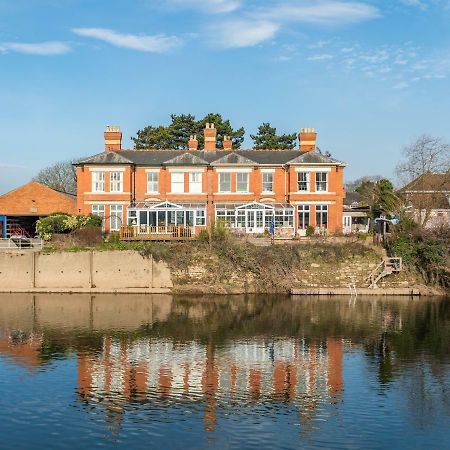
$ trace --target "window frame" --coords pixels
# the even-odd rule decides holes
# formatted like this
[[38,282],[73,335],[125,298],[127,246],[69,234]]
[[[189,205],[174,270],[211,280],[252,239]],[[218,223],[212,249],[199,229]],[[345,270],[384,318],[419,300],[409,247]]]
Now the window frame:
[[[311,224],[311,209],[310,205],[298,205],[298,212],[297,210],[298,218],[298,223],[297,228],[301,230],[306,230]],[[299,218],[302,217],[302,219]]]
[[[310,173],[305,171],[300,171],[298,172],[297,173],[297,191],[300,192],[310,192]],[[301,189],[301,183],[304,183],[305,189]],[[303,177],[304,175],[305,180],[300,180],[300,177]]]
[[[110,174],[110,192],[113,192],[118,193],[123,192],[123,172],[119,171],[111,171]],[[113,180],[113,177],[116,177],[118,175],[118,179]],[[113,187],[118,187],[118,189],[113,189]]]
[[[315,174],[315,188],[316,192],[328,192],[328,172],[321,171],[317,171]],[[325,189],[319,189],[319,186],[323,185],[324,183]],[[319,179],[321,177],[326,179],[322,180],[324,179]]]
[[[171,172],[171,193],[175,193],[179,194],[185,192],[184,172]],[[180,179],[180,181],[176,181],[173,179],[177,177],[181,178]],[[175,189],[174,189],[177,185],[178,187],[179,188]]]
[[[123,205],[116,204],[112,204],[111,206],[110,204],[110,231],[119,231],[121,226],[123,223]],[[113,213],[113,209],[115,210]],[[114,227],[113,225],[114,222]]]
[[[274,176],[273,178],[274,173],[272,172],[263,172],[262,175],[262,193],[273,193],[273,182]],[[265,189],[265,185],[268,185],[266,184],[270,184],[270,189]],[[270,179],[270,181],[268,181],[264,179],[267,175]]]
[[[236,175],[236,192],[239,193],[249,193],[249,173],[247,172],[237,172]],[[241,180],[239,180],[240,177],[244,177],[245,181]],[[245,189],[244,191],[242,188],[243,186]],[[242,185],[245,183],[245,186]]]
[[105,172],[103,171],[93,171],[91,172],[92,176],[92,187],[91,185],[92,192],[105,192]]
[[[329,210],[328,205],[322,204],[317,204],[315,207],[315,211],[316,227],[323,229],[328,229],[329,227]],[[326,221],[323,221],[324,216],[326,219]]]
[[[146,193],[151,194],[159,193],[159,173],[157,172],[147,172],[147,176],[146,181],[147,179]],[[151,185],[156,186],[156,190],[152,189],[148,189]],[[150,178],[156,178],[156,180],[154,179],[150,180]]]
[[[189,175],[189,193],[198,194],[203,192],[203,187],[202,172],[190,172]],[[193,178],[195,178],[198,177],[198,181],[193,181]],[[195,185],[196,189],[192,189]]]
[[[218,192],[225,193],[230,193],[232,192],[231,179],[231,173],[227,172],[222,172],[217,175],[219,175],[218,184]],[[229,185],[229,189],[227,190],[223,190],[222,188],[222,184],[224,180],[224,178],[228,178],[227,184]]]

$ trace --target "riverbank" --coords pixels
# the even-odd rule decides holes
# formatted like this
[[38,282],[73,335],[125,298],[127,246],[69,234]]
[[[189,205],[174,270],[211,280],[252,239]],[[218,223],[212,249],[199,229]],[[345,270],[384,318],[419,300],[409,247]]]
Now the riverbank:
[[[338,243],[315,242],[298,244],[288,243],[281,245],[264,247],[240,240],[228,239],[213,244],[197,242],[165,244],[157,243],[121,250],[91,250],[36,252],[8,252],[0,254],[0,292],[63,293],[168,293],[188,295],[219,294],[274,293],[309,295],[348,295],[355,291],[362,295],[368,287],[367,278],[385,255],[382,249],[356,242]],[[418,273],[403,271],[380,280],[376,295],[437,295],[445,293],[433,287],[425,287]]]

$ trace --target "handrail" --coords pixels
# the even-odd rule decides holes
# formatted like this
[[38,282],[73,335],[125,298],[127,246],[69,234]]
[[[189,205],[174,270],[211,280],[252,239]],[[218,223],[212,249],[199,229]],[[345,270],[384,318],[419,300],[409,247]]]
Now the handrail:
[[156,236],[176,238],[191,238],[194,234],[193,227],[186,227],[182,225],[154,226],[142,225],[126,225],[120,227],[119,233],[120,239],[137,239],[141,236],[144,240],[147,237]]

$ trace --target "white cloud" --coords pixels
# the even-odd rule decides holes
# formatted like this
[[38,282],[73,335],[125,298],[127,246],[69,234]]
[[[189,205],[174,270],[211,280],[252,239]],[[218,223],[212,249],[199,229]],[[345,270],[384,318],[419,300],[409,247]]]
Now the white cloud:
[[323,61],[333,59],[333,55],[329,54],[321,54],[317,55],[314,55],[307,58],[310,61]]
[[71,30],[76,34],[80,36],[89,37],[103,41],[115,46],[125,48],[146,52],[165,52],[175,47],[181,45],[181,40],[175,36],[168,36],[160,34],[156,35],[144,35],[119,33],[111,29],[99,28],[78,28]]
[[254,46],[274,37],[279,28],[279,25],[266,21],[236,20],[229,20],[214,27],[213,31],[215,35],[216,43],[222,47],[227,48],[238,48]]
[[[381,15],[377,8],[362,2],[355,1],[351,2],[340,0],[305,0],[299,3],[292,0],[289,2],[281,3],[271,7],[254,7],[250,6],[243,10],[239,17],[231,18],[223,22],[216,23],[210,27],[213,38],[220,46],[227,48],[253,46],[274,38],[282,26],[292,23],[306,23],[332,26],[360,22],[380,17]],[[188,3],[199,2],[205,3],[205,0],[188,0]],[[183,0],[170,0],[179,2]]]
[[[372,48],[363,47],[360,43],[352,42],[343,43],[336,40],[328,42],[326,51],[318,52],[315,45],[305,47],[306,53],[300,56],[305,60],[312,62],[323,63],[332,67],[334,72],[341,70],[346,73],[350,73],[354,76],[360,75],[382,81],[391,81],[393,89],[406,89],[414,82],[426,80],[442,80],[450,77],[450,53],[447,49],[433,50],[417,46],[410,42],[399,45],[384,45],[380,47]],[[340,55],[335,59],[333,55]]]
[[401,3],[407,6],[417,7],[424,10],[428,8],[428,6],[425,1],[421,0],[400,0]]
[[203,12],[216,14],[221,13],[228,13],[236,10],[240,8],[242,1],[240,0],[167,0],[166,3],[170,6],[178,8],[194,8]]
[[326,0],[317,0],[315,1],[308,1],[301,4],[286,3],[258,12],[263,17],[275,21],[308,23],[332,25],[339,25],[360,22],[381,17],[379,10],[375,7],[361,2],[353,2]]
[[16,52],[26,54],[44,56],[59,55],[67,53],[70,51],[70,47],[66,43],[55,41],[46,41],[48,42],[32,43],[28,43],[10,42],[0,43],[0,53]]

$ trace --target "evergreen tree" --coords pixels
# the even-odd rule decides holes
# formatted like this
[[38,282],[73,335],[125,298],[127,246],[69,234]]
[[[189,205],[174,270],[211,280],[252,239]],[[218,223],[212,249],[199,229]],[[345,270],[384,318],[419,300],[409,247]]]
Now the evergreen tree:
[[254,149],[294,149],[296,144],[296,140],[297,138],[296,133],[288,134],[276,135],[276,128],[271,126],[270,123],[264,123],[258,127],[258,134],[250,136],[254,142]]
[[197,121],[192,114],[171,115],[171,123],[167,126],[162,125],[155,127],[150,125],[137,132],[135,137],[131,137],[134,143],[134,148],[139,149],[162,149],[166,148],[173,149],[187,149],[190,136],[196,134],[199,142],[199,149],[204,149],[204,137],[203,133],[206,123],[213,123],[217,131],[217,148],[223,148],[223,138],[225,135],[231,137],[235,149],[240,148],[244,139],[245,131],[243,127],[235,130],[232,127],[229,120],[224,120],[220,114],[210,113],[203,118]]

